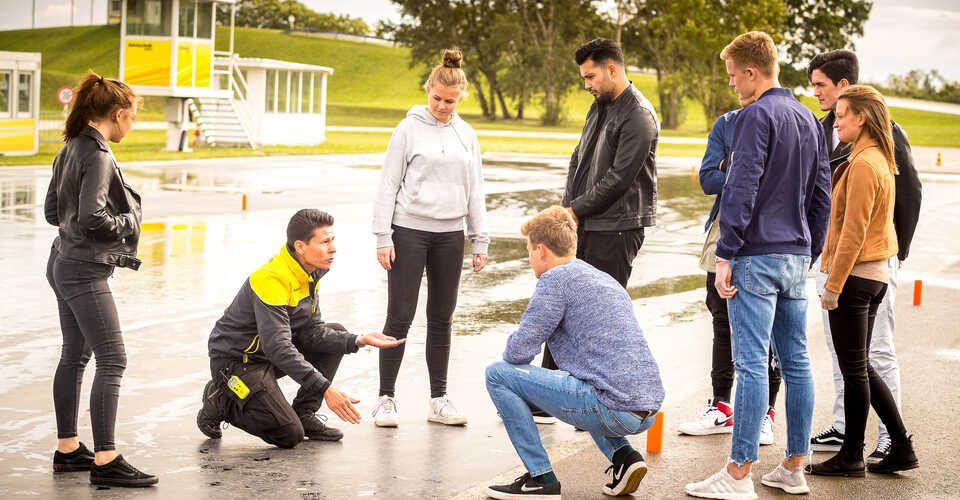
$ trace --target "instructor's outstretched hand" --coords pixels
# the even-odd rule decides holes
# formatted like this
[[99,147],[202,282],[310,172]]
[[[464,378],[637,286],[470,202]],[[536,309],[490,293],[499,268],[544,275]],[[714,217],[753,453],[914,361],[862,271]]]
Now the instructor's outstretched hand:
[[406,339],[401,339],[399,340],[393,337],[385,335],[381,333],[375,332],[363,336],[358,339],[358,344],[361,346],[367,345],[383,349],[386,348],[392,348],[405,343]]
[[353,398],[331,385],[326,390],[323,397],[329,409],[335,413],[341,420],[356,424],[360,422],[360,414],[353,405],[361,401]]

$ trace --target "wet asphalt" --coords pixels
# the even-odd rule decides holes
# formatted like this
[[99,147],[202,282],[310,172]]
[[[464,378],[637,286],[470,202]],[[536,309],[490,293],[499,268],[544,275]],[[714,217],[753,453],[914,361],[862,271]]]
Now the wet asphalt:
[[[193,423],[208,373],[206,341],[210,328],[248,274],[281,248],[286,221],[297,208],[318,207],[333,213],[339,251],[333,270],[320,283],[324,317],[360,334],[381,329],[386,307],[386,274],[376,266],[369,225],[380,154],[137,163],[123,166],[144,196],[144,231],[139,254],[145,265],[137,273],[119,270],[111,283],[123,325],[128,363],[122,386],[117,432],[118,450],[133,464],[161,477],[159,486],[142,490],[93,489],[83,473],[53,475],[49,468],[56,435],[50,386],[60,343],[55,302],[43,276],[54,228],[46,225],[38,208],[48,179],[46,169],[0,169],[5,202],[0,212],[0,264],[10,299],[0,302],[0,377],[7,382],[0,388],[0,495],[48,498],[450,498],[481,498],[482,488],[493,482],[508,482],[523,472],[483,386],[483,368],[498,357],[536,282],[526,262],[518,226],[528,216],[558,200],[566,171],[566,158],[488,155],[485,170],[491,236],[491,264],[479,275],[464,270],[449,373],[449,396],[470,420],[465,428],[426,423],[428,388],[424,355],[424,287],[397,388],[401,423],[398,429],[375,429],[370,417],[377,391],[377,353],[365,350],[345,358],[334,383],[358,398],[363,421],[358,426],[329,420],[346,434],[339,443],[305,442],[293,450],[279,450],[230,427],[220,441],[206,440]],[[699,480],[718,470],[729,450],[729,436],[690,438],[676,436],[676,425],[698,413],[709,394],[710,322],[702,302],[704,275],[697,267],[704,217],[713,201],[701,195],[689,168],[695,159],[668,159],[661,162],[659,227],[648,234],[629,285],[636,311],[660,366],[667,390],[664,452],[646,455],[651,469],[636,496],[681,498],[683,483]],[[955,194],[960,184],[936,176],[925,182],[924,208],[911,256],[901,275],[896,336],[904,388],[904,416],[917,445],[922,468],[892,479],[869,475],[865,480],[809,480],[816,498],[908,498],[957,496],[956,430],[950,415],[960,396],[952,377],[960,363],[956,302],[960,295],[960,242],[953,229],[960,210]],[[560,424],[540,427],[567,498],[599,498],[606,464],[586,435]],[[816,431],[827,424],[833,390],[819,313],[811,303],[808,330],[817,386]],[[786,440],[784,418],[776,423],[777,444],[762,448],[756,478],[775,464]],[[89,413],[83,405],[80,420],[80,438],[91,447]],[[911,305],[913,279],[925,280],[923,306]],[[85,377],[82,401],[88,401],[93,362]],[[280,384],[291,398],[297,387],[287,379]],[[868,448],[875,442],[875,424],[868,423]],[[762,498],[776,494],[758,485]],[[640,450],[646,437],[632,438]]]

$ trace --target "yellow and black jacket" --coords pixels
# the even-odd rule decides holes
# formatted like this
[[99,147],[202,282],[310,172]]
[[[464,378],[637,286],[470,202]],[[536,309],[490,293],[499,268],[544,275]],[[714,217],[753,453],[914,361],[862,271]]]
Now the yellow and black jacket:
[[357,351],[356,336],[323,321],[317,305],[316,283],[328,271],[320,269],[309,275],[285,245],[280,252],[248,278],[233,301],[213,327],[208,344],[210,358],[238,359],[250,363],[269,363],[277,369],[279,375],[286,374],[303,387],[322,395],[330,384],[316,368],[305,359],[301,351],[309,352],[352,353]]

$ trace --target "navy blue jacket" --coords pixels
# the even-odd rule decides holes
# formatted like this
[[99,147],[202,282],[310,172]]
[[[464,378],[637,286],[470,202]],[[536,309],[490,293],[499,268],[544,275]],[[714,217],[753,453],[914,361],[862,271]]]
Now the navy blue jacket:
[[716,120],[708,137],[706,149],[699,172],[699,177],[701,188],[706,195],[717,195],[704,228],[707,232],[717,213],[720,205],[721,194],[725,183],[729,157],[732,147],[734,127],[740,108],[724,114]]
[[779,253],[811,256],[813,262],[822,253],[830,209],[831,175],[822,127],[812,112],[795,99],[790,88],[773,88],[766,91],[757,102],[741,110],[735,128],[727,178],[722,194],[719,219],[720,235],[715,255],[721,258]]

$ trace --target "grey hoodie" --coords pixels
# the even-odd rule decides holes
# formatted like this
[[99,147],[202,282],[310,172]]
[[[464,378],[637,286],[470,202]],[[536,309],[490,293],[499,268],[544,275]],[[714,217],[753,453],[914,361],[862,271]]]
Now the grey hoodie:
[[467,233],[474,254],[486,254],[489,241],[486,226],[486,213],[483,185],[481,155],[477,136],[473,129],[455,113],[447,124],[432,116],[424,104],[413,107],[394,130],[387,149],[374,208],[372,229],[377,238],[377,248],[393,246],[391,224],[407,228],[433,232],[462,231],[465,217]]

